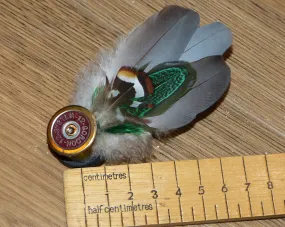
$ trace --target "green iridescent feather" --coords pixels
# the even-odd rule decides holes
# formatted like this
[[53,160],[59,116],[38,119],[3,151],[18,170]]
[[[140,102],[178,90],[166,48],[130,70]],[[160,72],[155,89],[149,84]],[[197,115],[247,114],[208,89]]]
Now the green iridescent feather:
[[114,134],[121,134],[128,133],[138,135],[140,135],[145,131],[143,127],[141,126],[129,123],[124,123],[126,124],[122,124],[115,126],[111,127],[105,130],[105,132],[111,133]]
[[[196,80],[196,71],[192,68],[190,64],[185,62],[171,62],[159,65],[152,69],[148,74],[149,77],[152,81],[154,88],[153,94],[142,97],[131,99],[134,101],[141,103],[138,107],[132,107],[128,104],[123,105],[119,107],[123,113],[126,113],[134,117],[140,118],[154,116],[161,114],[164,112],[173,104],[184,95],[191,89]],[[130,123],[124,123],[105,129],[104,131],[109,133],[116,134],[123,134],[128,133],[136,135],[141,135],[146,129],[142,126]],[[93,96],[93,100],[95,100],[98,94],[105,88],[103,87],[99,87],[94,91]]]
[[105,86],[101,86],[96,88],[95,89],[92,96],[92,103],[94,106],[94,103],[99,94],[103,92],[105,88]]
[[[156,116],[164,112],[174,103],[189,91],[196,80],[196,73],[189,63],[181,62],[174,63],[170,63],[159,65],[150,71],[149,74],[154,86],[154,93],[151,95],[132,99],[135,101],[143,103],[137,107],[133,107],[125,105],[121,106],[120,108],[125,111],[132,116],[141,118],[144,117]],[[148,107],[150,103],[152,107]]]

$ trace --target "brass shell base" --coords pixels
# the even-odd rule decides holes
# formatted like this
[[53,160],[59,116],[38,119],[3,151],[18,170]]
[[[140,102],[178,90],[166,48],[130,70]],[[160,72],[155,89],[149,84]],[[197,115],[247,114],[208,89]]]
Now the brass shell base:
[[91,151],[90,148],[93,143],[95,139],[97,129],[96,120],[93,114],[87,109],[81,106],[72,105],[63,108],[57,111],[52,117],[49,122],[47,130],[47,141],[50,148],[59,155],[71,158],[73,160],[82,160],[88,157]]

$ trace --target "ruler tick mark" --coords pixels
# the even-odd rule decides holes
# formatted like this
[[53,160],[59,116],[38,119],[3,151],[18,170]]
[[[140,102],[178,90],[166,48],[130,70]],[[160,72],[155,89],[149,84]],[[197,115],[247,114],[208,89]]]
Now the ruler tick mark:
[[239,217],[241,218],[242,217],[241,214],[241,208],[239,203],[238,205]]
[[145,224],[148,225],[147,216],[146,214],[145,217]]
[[203,209],[204,213],[204,219],[207,220],[206,217],[206,211],[205,207],[204,196],[202,196]]
[[199,176],[200,185],[202,185],[201,175],[200,171],[200,167],[199,160],[197,160],[197,164]]
[[132,187],[130,175],[129,165],[127,165],[128,173],[129,183],[130,191],[132,191]]
[[[132,192],[132,186],[130,174],[129,166],[127,163],[128,174],[129,184],[130,192]],[[134,209],[133,211],[132,209],[132,213],[134,226],[136,226],[135,219]],[[132,207],[133,205],[133,200],[132,202]]]
[[156,208],[156,212],[157,220],[157,224],[159,224],[159,218],[158,211],[157,200],[155,200]]
[[[178,189],[177,193],[179,191],[180,193],[180,186],[179,188],[177,173],[176,163],[174,160],[173,164],[174,162],[174,167],[175,173],[176,181],[177,191]],[[181,192],[179,196],[178,195],[179,206],[180,214],[181,222],[183,222],[182,208],[181,205],[181,200],[180,196],[181,198]]]
[[215,212],[216,218],[218,221],[218,214],[217,209],[217,205],[215,203]]
[[264,217],[264,208],[262,200],[261,202],[262,214]]
[[266,171],[267,169],[268,180],[271,181],[270,179],[270,175],[268,165],[267,156],[265,153],[264,157],[265,157]]
[[275,215],[276,213],[275,205],[274,198],[273,191],[271,188],[271,196],[273,205],[273,209]]
[[99,214],[97,214],[97,227],[100,227],[99,216]]
[[151,169],[151,173],[153,186],[153,189],[155,189],[154,176],[153,172],[153,168],[152,163],[150,163]]
[[[107,176],[106,171],[106,166],[104,166],[105,181],[105,186],[107,199],[108,207],[110,207],[110,203],[108,189],[107,177],[105,176]],[[109,226],[111,227],[112,223],[111,222],[111,212],[107,212],[109,213]]]
[[229,218],[229,213],[228,202],[226,192],[224,196],[225,196],[225,201],[227,213],[228,220]]
[[[227,193],[226,195],[227,190],[227,188],[225,192],[224,190],[225,201],[227,213],[228,220],[229,218],[229,210],[228,206]],[[220,165],[222,177],[222,180],[224,187],[225,185],[224,175],[222,163],[222,159],[220,157]]]
[[220,165],[222,177],[222,181],[224,185],[225,184],[224,177],[223,169],[221,157],[220,159]]
[[[200,165],[199,160],[197,160],[197,164],[199,176],[200,186],[202,186],[202,179],[200,169]],[[204,215],[204,219],[207,220],[206,217],[206,211],[205,206],[204,197],[202,194],[202,200]]]
[[108,188],[107,179],[106,174],[107,176],[106,171],[106,166],[104,166],[105,182],[105,187],[107,194],[108,192]]
[[[242,156],[243,166],[245,178],[246,183],[248,183],[247,175],[245,162],[244,157],[245,156]],[[251,216],[253,216],[252,207],[250,194],[249,190],[247,190],[248,194],[248,198],[250,210]]]
[[[227,212],[227,216],[229,220],[229,210],[228,206],[227,193],[226,195],[227,190],[227,188],[224,192],[223,190],[225,198],[225,203]],[[222,180],[224,186],[223,187],[225,186],[224,174],[223,169],[222,163],[222,159],[220,157],[220,166],[221,170]]]
[[191,208],[192,212],[192,216],[194,222],[195,221],[194,208],[194,207]]
[[[153,167],[151,162],[150,164],[151,169],[152,181],[153,185],[153,189],[155,189],[155,184],[154,180]],[[158,210],[157,201],[155,198],[156,212],[157,220],[157,224],[159,224],[159,217]]]
[[170,210],[168,208],[168,213],[169,223],[171,223]]
[[[136,226],[135,217],[134,210],[132,210],[133,222],[134,226]],[[132,207],[134,207],[133,202],[132,200]]]
[[[265,156],[265,161],[266,167],[268,178],[268,185],[270,181],[271,185],[273,185],[273,183],[271,181],[269,169],[268,164],[267,156],[265,153],[264,158]],[[270,188],[271,192],[271,196],[273,208],[274,214],[276,214],[275,204],[274,200],[273,191],[273,186]]]
[[124,227],[123,217],[123,213],[121,211],[121,223],[122,227]]
[[83,171],[81,167],[80,171],[81,169],[81,174],[82,188],[84,200],[84,210],[85,222],[85,226],[87,227],[88,225],[87,221],[86,206],[86,199],[85,190],[83,178]]

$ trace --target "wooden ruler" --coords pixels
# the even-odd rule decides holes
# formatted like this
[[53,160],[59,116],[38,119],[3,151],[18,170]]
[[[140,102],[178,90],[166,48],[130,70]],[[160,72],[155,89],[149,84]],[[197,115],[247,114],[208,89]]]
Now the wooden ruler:
[[263,155],[214,159],[189,160],[112,166],[105,166],[93,168],[73,169],[66,170],[64,174],[64,180],[67,222],[69,227],[88,226],[102,227],[125,226],[165,225],[178,225],[222,222],[285,217],[285,154],[273,154],[271,155]]

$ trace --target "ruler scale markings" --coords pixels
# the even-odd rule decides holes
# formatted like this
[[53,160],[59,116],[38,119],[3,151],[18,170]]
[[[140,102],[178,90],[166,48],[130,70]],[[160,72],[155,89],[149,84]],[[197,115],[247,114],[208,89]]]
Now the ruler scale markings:
[[[251,217],[248,199],[248,194],[246,190],[247,188],[244,171],[242,159],[241,157],[221,157],[222,168],[224,181],[224,183],[222,179],[222,174],[220,174],[221,178],[221,185],[224,187],[221,187],[221,191],[226,193],[228,204],[225,203],[225,198],[220,198],[224,201],[221,205],[222,210],[218,209],[219,219],[224,218],[224,219],[228,218],[226,213],[229,212],[229,219],[240,218],[240,216],[247,217]],[[240,206],[240,211],[239,209]]]
[[[199,175],[200,187],[204,187],[202,185],[202,180],[201,176],[200,167],[199,160],[197,160],[197,164],[198,170]],[[202,199],[203,209],[204,215],[204,219],[207,220],[206,216],[206,212],[204,198],[203,194],[204,194],[204,190],[203,188],[203,192],[202,197],[201,195]]]
[[87,227],[88,225],[87,219],[86,208],[86,199],[85,190],[83,178],[83,172],[82,168],[80,168],[81,178],[82,184],[82,188],[84,200],[84,212],[85,218],[84,216],[85,220],[85,226]]
[[180,212],[181,222],[183,222],[182,208],[181,205],[181,198],[180,200],[181,195],[180,186],[179,188],[177,173],[176,163],[174,160],[173,164],[174,162],[175,177],[176,179],[177,191],[176,195],[178,193],[179,208]]
[[276,213],[275,204],[274,199],[273,190],[271,190],[271,196],[273,205],[273,209],[275,215]]
[[[107,212],[104,212],[104,208],[108,207],[106,195],[105,174],[103,166],[97,168],[95,173],[92,168],[82,168],[82,174],[84,185],[85,196],[86,200],[86,212],[88,227],[98,227],[98,224],[105,227],[108,224],[109,227],[109,216]],[[76,196],[76,188],[72,187],[73,195],[71,196]],[[77,214],[78,209],[74,207],[74,210]],[[101,208],[103,212],[99,212]],[[80,226],[84,226],[83,222]]]
[[227,216],[229,219],[229,213],[228,202],[227,195],[226,193],[228,189],[227,190],[224,178],[224,175],[222,163],[222,159],[220,157],[220,163],[222,178],[223,185],[222,190],[224,192],[225,200],[226,208],[227,212]]
[[[139,222],[139,220],[134,222],[133,212],[142,210],[142,204],[137,196],[133,193],[136,189],[133,185],[132,179],[134,172],[131,171],[131,165],[129,168],[130,172],[130,179],[129,177],[128,169],[128,165],[120,165],[114,166],[106,166],[106,174],[107,184],[109,199],[109,208],[105,208],[104,212],[107,216],[111,215],[111,223],[112,227],[121,227],[121,211],[123,214],[124,222],[124,226],[133,226]],[[130,180],[131,178],[131,183],[132,193],[130,190]],[[105,221],[105,225],[108,223]],[[102,221],[101,223],[102,227]]]
[[153,172],[153,168],[152,163],[150,163],[151,169],[151,173],[153,185],[153,189],[155,189],[155,186]]
[[285,213],[285,185],[285,157],[284,153],[282,154],[269,154],[267,155],[267,159],[270,175],[270,179],[274,184],[274,203],[276,215],[282,214]]
[[[127,164],[128,175],[129,185],[131,195],[133,196],[132,190],[132,186],[130,174],[129,165]],[[134,210],[132,210],[133,222],[134,226],[136,226],[135,217]],[[132,201],[132,207],[133,205],[133,199]]]
[[[196,221],[204,221],[203,211],[203,207],[202,202],[201,195],[199,195],[199,187],[200,183],[198,169],[196,160],[181,160],[175,162],[178,182],[178,185],[181,191],[176,191],[176,196],[180,194],[181,195],[180,200],[183,222],[188,222],[193,221],[193,217],[191,207],[195,207],[196,214],[199,213],[199,215],[195,217]],[[179,213],[180,212],[177,208],[177,218],[180,218]],[[172,217],[172,222],[174,222],[173,219]]]
[[[208,223],[258,219],[265,218],[274,218],[285,217],[285,194],[284,190],[285,170],[285,153],[276,155],[260,155],[236,158],[232,157],[212,160],[198,161],[184,161],[141,164],[136,169],[131,165],[121,165],[121,167],[93,167],[81,169],[74,169],[66,170],[64,177],[65,196],[67,220],[68,227],[86,226],[109,227],[122,226],[165,225],[169,223],[179,225]],[[129,175],[117,181],[118,174]],[[144,187],[143,179],[148,179],[148,186]],[[135,193],[134,197],[127,195],[129,190]],[[189,181],[187,172],[193,175]],[[220,190],[224,191],[225,202],[222,195]],[[150,205],[141,201],[149,201]],[[182,200],[181,196],[180,191],[184,194]],[[187,167],[188,162],[192,168]],[[193,198],[187,200],[192,194]],[[149,191],[152,187],[154,192]],[[151,192],[152,198],[148,197]],[[145,210],[140,209],[143,205]],[[107,196],[104,197],[104,190]],[[132,197],[134,201],[129,201]],[[184,212],[188,215],[184,217]],[[124,203],[128,201],[129,205]]]
[[269,181],[271,181],[270,176],[268,165],[267,156],[266,154],[264,155],[266,167],[268,178]]
[[265,215],[264,210],[263,202],[261,201],[262,214],[264,216]]
[[200,185],[202,185],[201,175],[200,171],[200,167],[199,160],[197,160],[197,164],[199,176]]
[[263,216],[262,212],[261,201],[263,202],[265,215],[274,215],[274,213],[271,192],[269,189],[273,186],[272,182],[268,180],[268,174],[266,164],[265,156],[263,155],[254,155],[256,156],[251,156],[245,157],[245,164],[246,162],[248,180],[253,183],[250,186],[250,194],[252,206],[253,214],[253,216]]
[[157,220],[157,224],[159,224],[159,216],[158,211],[157,200],[155,200],[156,210]]
[[[273,208],[274,214],[276,214],[275,204],[274,202],[273,189],[273,184],[270,177],[269,169],[268,164],[267,156],[265,153],[264,158],[265,156],[266,169],[268,177],[268,187],[271,191],[271,196]],[[271,185],[272,187],[270,187],[270,183]]]
[[[150,163],[151,169],[151,173],[153,185],[153,190],[155,190],[155,184],[154,179],[153,168],[152,163]],[[157,224],[159,224],[159,217],[158,210],[157,201],[155,198],[156,212],[157,220]]]
[[[130,176],[132,191],[134,196],[133,197],[134,206],[135,224],[137,226],[145,226],[145,214],[147,217],[147,221],[149,225],[157,224],[157,220],[156,205],[153,196],[153,192],[151,192],[153,189],[153,183],[151,169],[151,165],[148,163],[143,163],[139,164],[130,164],[129,167]],[[124,222],[124,226],[133,226],[133,218],[131,212],[129,217],[129,223]],[[124,220],[127,218],[124,212]],[[131,198],[129,196],[128,201],[131,201]],[[155,168],[153,170],[155,173]],[[127,173],[127,168],[126,171]],[[155,177],[154,180],[155,182]]]
[[[136,226],[135,217],[134,210],[132,210],[133,219],[133,223],[135,227]],[[133,204],[133,200],[132,202],[132,206],[135,206]]]
[[121,223],[122,227],[124,227],[123,214],[121,211]]
[[[245,177],[246,182],[248,185],[249,187],[250,185],[250,183],[248,181],[247,175],[245,162],[244,157],[243,155],[242,157],[243,165]],[[251,216],[253,216],[252,207],[250,195],[249,189],[248,187],[246,191],[248,192],[248,198],[250,210]]]
[[128,176],[129,182],[130,191],[132,191],[132,187],[130,175],[129,165],[127,165],[128,172]]
[[238,210],[240,219],[242,217],[241,212],[241,208],[239,203],[238,206]]
[[[107,177],[106,177],[106,166],[104,166],[104,174],[105,174],[105,188],[106,188],[106,192],[108,193],[108,183],[107,183]],[[110,203],[108,202],[108,203]],[[108,205],[109,205],[109,204]]]
[[172,223],[181,223],[180,207],[178,198],[177,197],[177,187],[174,164],[172,160],[167,162],[161,162],[153,163],[153,169],[155,186],[156,190],[153,193],[153,199],[157,199],[157,203],[159,216],[159,224],[165,224],[169,223],[168,212],[169,208],[171,212],[171,219]]
[[205,207],[204,196],[202,196],[202,200],[203,206],[204,216],[205,220],[207,220],[206,217],[206,211]]
[[[107,177],[105,176],[107,175],[106,172],[106,166],[104,166],[105,181],[106,193],[107,199],[108,207],[110,207],[110,203],[108,189]],[[111,227],[112,225],[111,216],[111,212],[108,212],[109,216],[109,226]]]

